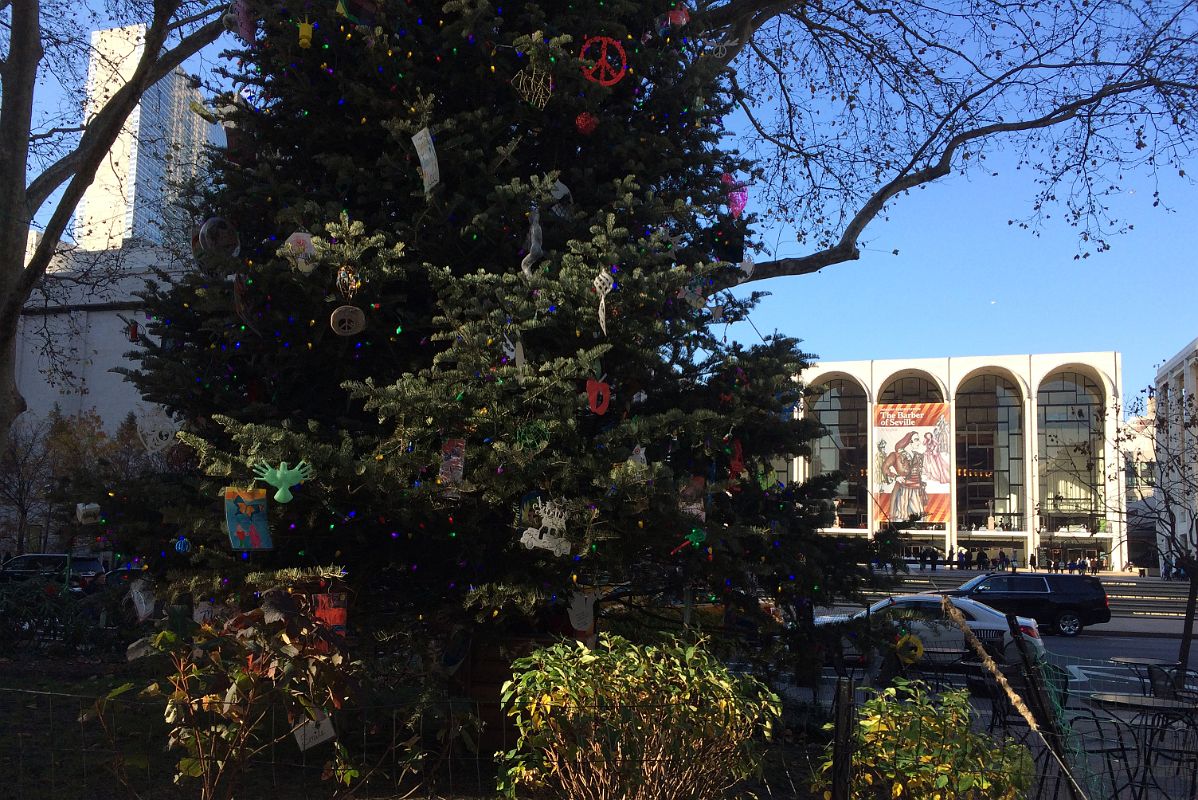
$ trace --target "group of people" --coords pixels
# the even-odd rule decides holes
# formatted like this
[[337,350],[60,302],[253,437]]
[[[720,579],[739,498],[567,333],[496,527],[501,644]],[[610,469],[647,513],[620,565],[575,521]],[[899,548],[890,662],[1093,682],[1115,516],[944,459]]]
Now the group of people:
[[[1015,552],[1009,555],[1001,548],[993,558],[984,548],[979,547],[972,550],[961,546],[952,558],[943,558],[945,566],[954,566],[960,570],[984,570],[1016,571],[1019,566]],[[1068,560],[1060,559],[1049,559],[1043,567],[1049,572],[1087,574],[1095,575],[1107,569],[1107,562],[1105,554],[1093,557],[1084,556]],[[942,559],[940,551],[933,547],[926,547],[918,552],[919,570],[923,571],[929,568],[935,572]],[[1028,555],[1027,566],[1034,571],[1039,565],[1035,553]]]
[[1093,558],[1084,555],[1080,558],[1071,559],[1067,562],[1062,559],[1050,560],[1046,565],[1046,571],[1060,573],[1066,572],[1070,573],[1097,575],[1100,570],[1107,570],[1105,554]]

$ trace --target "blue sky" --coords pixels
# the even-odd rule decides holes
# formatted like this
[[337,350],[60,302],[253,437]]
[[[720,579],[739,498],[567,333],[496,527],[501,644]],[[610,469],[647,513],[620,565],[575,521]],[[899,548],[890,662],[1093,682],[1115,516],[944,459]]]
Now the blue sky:
[[[1198,242],[1198,204],[1193,184],[1177,176],[1161,183],[1162,197],[1175,211],[1152,208],[1154,185],[1143,176],[1130,178],[1116,204],[1135,229],[1111,240],[1112,250],[1078,261],[1078,232],[1054,216],[1038,237],[1006,222],[1028,212],[1035,189],[1032,174],[1009,171],[996,177],[954,175],[892,203],[888,219],[879,219],[865,230],[860,261],[828,267],[816,275],[768,280],[753,286],[773,292],[754,313],[753,322],[762,333],[774,330],[804,339],[804,347],[824,360],[871,359],[1117,350],[1123,354],[1124,397],[1129,398],[1153,382],[1157,365],[1198,336],[1198,276],[1195,271]],[[783,230],[764,234],[761,240],[782,256],[803,254]],[[735,335],[747,343],[756,339],[756,333],[739,329]]]
[[[825,360],[869,359],[1118,350],[1123,354],[1125,398],[1152,384],[1156,366],[1198,336],[1196,254],[1198,250],[1198,197],[1189,179],[1162,177],[1161,195],[1172,211],[1152,207],[1154,184],[1144,175],[1129,177],[1115,206],[1135,227],[1131,232],[1111,238],[1112,250],[1079,261],[1077,231],[1060,219],[1049,220],[1038,237],[1006,222],[1028,213],[1035,190],[1032,173],[1007,169],[994,178],[989,173],[1001,159],[990,158],[986,169],[971,176],[953,175],[891,203],[887,218],[879,218],[865,230],[860,261],[828,267],[819,274],[754,283],[753,288],[772,292],[752,317],[762,333],[774,330],[803,339],[806,350]],[[778,256],[805,254],[786,230],[761,230],[759,240]],[[184,67],[208,74],[225,37]],[[735,326],[729,334],[749,343],[758,337],[748,326]],[[53,91],[38,100],[58,100]]]

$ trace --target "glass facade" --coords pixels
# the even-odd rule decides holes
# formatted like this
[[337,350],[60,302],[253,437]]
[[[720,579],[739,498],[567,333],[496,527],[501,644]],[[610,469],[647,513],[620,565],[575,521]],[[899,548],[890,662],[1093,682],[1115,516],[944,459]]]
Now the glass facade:
[[837,488],[837,527],[863,529],[867,527],[868,498],[867,451],[869,421],[866,395],[862,387],[849,380],[833,379],[810,389],[811,393],[806,402],[807,416],[818,420],[827,432],[812,444],[810,467],[812,476],[840,471],[843,479]]
[[881,404],[943,402],[944,398],[937,384],[925,378],[917,376],[909,376],[895,379],[888,384],[877,401]]
[[996,375],[980,375],[965,382],[958,390],[955,401],[956,419],[956,505],[958,530],[1027,530],[1024,510],[1025,484],[1023,401],[1017,386],[1006,378]]
[[1105,529],[1105,501],[1104,482],[1105,468],[1103,426],[1106,418],[1102,387],[1093,377],[1074,371],[1060,371],[1046,377],[1037,394],[1040,515],[1043,531],[1055,534],[1062,533],[1084,535]]

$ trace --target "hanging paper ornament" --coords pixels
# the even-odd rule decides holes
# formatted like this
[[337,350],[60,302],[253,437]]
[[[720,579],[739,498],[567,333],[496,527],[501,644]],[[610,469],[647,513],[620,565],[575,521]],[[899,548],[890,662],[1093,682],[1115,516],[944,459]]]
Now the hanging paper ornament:
[[725,188],[727,206],[733,219],[738,219],[746,207],[748,195],[743,184],[737,182],[730,173],[723,173],[721,180]]
[[637,405],[641,404],[647,401],[648,397],[647,393],[642,390],[635,393],[632,398],[632,404]]
[[589,112],[583,111],[576,116],[575,121],[575,126],[579,133],[585,136],[590,136],[597,128],[599,124],[599,119],[594,115]]
[[751,278],[755,269],[755,264],[751,256],[746,255],[744,259],[738,264],[737,269],[741,273],[737,281],[743,283]]
[[273,498],[278,503],[289,503],[293,498],[290,488],[300,483],[310,480],[314,477],[314,473],[310,465],[305,461],[300,461],[295,468],[289,468],[288,462],[284,461],[276,468],[264,463],[257,464],[253,469],[256,478],[278,489]]
[[515,342],[505,333],[503,337],[503,350],[505,359],[519,370],[523,370],[526,363],[525,355],[522,341],[518,335]]
[[593,646],[596,634],[594,606],[599,595],[595,589],[588,589],[581,592],[575,592],[571,594],[568,610],[568,617],[575,637],[589,647]]
[[645,449],[642,445],[637,444],[633,449],[628,461],[636,466],[643,467],[647,467],[647,457]]
[[274,549],[268,526],[266,490],[257,488],[243,489],[232,487],[225,487],[224,492],[226,527],[232,549],[236,551],[253,551]]
[[595,36],[585,39],[578,59],[584,64],[581,68],[583,74],[588,80],[604,86],[613,86],[627,75],[627,58],[624,48],[618,40],[604,36]]
[[155,454],[174,444],[179,426],[160,406],[137,418],[137,427],[138,435],[145,449],[151,454]]
[[589,407],[592,412],[598,415],[602,415],[606,413],[610,400],[610,388],[608,384],[601,379],[589,378],[586,385],[586,389],[588,396]]
[[570,207],[573,203],[572,195],[568,187],[559,179],[550,190],[550,199],[553,203],[550,207],[550,212],[560,218],[564,218],[568,215]]
[[690,17],[688,8],[681,5],[668,12],[667,16],[671,25],[677,28],[683,27],[689,23]]
[[131,320],[126,322],[126,337],[129,342],[136,343],[139,341],[140,335],[139,324],[135,321]]
[[539,521],[539,527],[526,527],[519,541],[528,549],[538,548],[547,550],[558,556],[568,555],[571,548],[569,541],[564,538],[565,528],[568,512],[564,507],[552,501],[546,502],[539,498],[534,502],[534,509]]
[[599,296],[598,315],[598,319],[600,327],[604,335],[607,336],[606,323],[606,297],[613,290],[614,284],[614,278],[607,270],[603,270],[593,279],[593,287]]
[[696,517],[701,520],[706,521],[705,502],[706,478],[701,475],[692,475],[687,485],[681,489],[679,496],[679,510],[683,513]]
[[724,304],[717,303],[711,307],[712,321],[714,323],[721,323],[724,319]]
[[542,245],[542,231],[540,223],[539,208],[534,205],[530,211],[529,220],[530,227],[527,243],[527,253],[521,262],[521,269],[526,279],[532,279],[532,269],[543,254]]
[[424,191],[427,196],[440,181],[439,170],[439,164],[434,144],[429,129],[425,127],[411,137],[419,160]]
[[347,594],[343,592],[326,592],[312,595],[313,616],[328,626],[333,632],[343,636],[347,633]]
[[202,256],[228,258],[236,258],[240,252],[240,240],[236,228],[224,218],[214,217],[205,221],[200,228],[193,242]]
[[366,322],[364,313],[361,309],[351,305],[343,305],[336,308],[330,316],[330,326],[335,333],[342,336],[353,336],[364,330]]
[[308,49],[311,47],[314,31],[314,25],[306,19],[298,24],[298,46],[302,49]]
[[534,66],[530,66],[521,70],[513,77],[511,84],[521,98],[539,110],[543,110],[551,98],[552,90],[552,82],[549,73]]
[[441,463],[438,477],[440,484],[455,487],[462,482],[464,475],[464,462],[466,441],[462,438],[449,438],[443,443],[441,451]]
[[99,505],[95,503],[76,503],[75,516],[77,522],[83,525],[99,524],[101,517],[101,509]]
[[303,231],[295,231],[285,240],[285,255],[295,269],[303,275],[308,275],[312,273],[316,266],[317,255],[311,234]]
[[174,548],[178,553],[183,554],[190,552],[191,548],[191,543],[186,537],[181,536],[174,542]]

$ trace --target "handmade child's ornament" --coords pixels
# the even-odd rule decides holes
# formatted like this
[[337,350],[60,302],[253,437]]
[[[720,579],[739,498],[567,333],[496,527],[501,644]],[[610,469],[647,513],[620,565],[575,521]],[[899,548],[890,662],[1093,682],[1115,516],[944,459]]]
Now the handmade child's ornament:
[[343,592],[330,592],[312,595],[313,616],[330,627],[332,631],[343,636],[347,633],[347,594]]
[[730,173],[723,173],[721,181],[725,188],[727,205],[732,218],[737,220],[743,212],[747,204],[747,192],[743,184],[736,181]]
[[291,487],[313,478],[314,473],[310,465],[305,461],[301,461],[293,468],[289,468],[288,462],[284,461],[277,468],[265,463],[260,463],[254,467],[254,473],[257,478],[276,488],[274,500],[280,503],[289,503],[293,498]]
[[253,551],[274,549],[268,525],[266,490],[257,488],[243,489],[232,487],[225,487],[224,494],[227,531],[233,551]]
[[564,536],[567,513],[566,509],[551,501],[547,503],[538,498],[533,505],[539,520],[539,527],[526,527],[519,542],[527,549],[545,549],[558,556],[568,555],[570,551],[570,543]]
[[627,58],[624,48],[618,40],[604,36],[594,36],[585,40],[578,59],[584,64],[581,68],[583,74],[588,80],[604,86],[613,86],[627,75]]
[[647,467],[647,457],[645,449],[642,445],[637,444],[633,449],[628,461],[639,467]]
[[298,23],[298,46],[302,49],[308,49],[311,47],[314,31],[314,25],[306,17],[305,20]]
[[503,339],[502,347],[506,361],[512,364],[518,369],[523,369],[526,363],[525,355],[522,341],[518,335],[514,342],[505,332]]
[[675,555],[689,544],[696,548],[700,547],[706,541],[707,535],[705,531],[701,528],[696,527],[684,538],[683,542],[673,549],[670,554]]
[[691,515],[705,521],[706,514],[705,509],[706,478],[701,475],[692,475],[688,483],[680,492],[680,501],[679,508],[682,513]]
[[746,256],[738,265],[737,269],[741,274],[737,282],[743,282],[749,280],[752,276],[755,269],[755,265],[751,256]]
[[571,594],[568,610],[568,615],[573,633],[576,638],[588,647],[593,647],[596,640],[596,631],[594,607],[598,596],[597,591],[592,588],[581,592],[575,592]]
[[359,334],[365,327],[365,313],[359,308],[349,304],[356,292],[361,286],[361,280],[354,268],[346,263],[339,268],[335,284],[347,303],[335,309],[330,316],[330,326],[338,335],[349,336]]
[[561,180],[557,180],[550,191],[550,199],[552,202],[549,211],[559,218],[564,218],[568,215],[569,210],[573,203],[572,193],[569,189]]
[[606,382],[601,379],[589,378],[586,385],[589,407],[592,412],[598,415],[604,415],[608,408],[610,400],[610,387]]
[[598,319],[600,327],[604,335],[607,336],[606,323],[606,297],[614,289],[614,278],[608,270],[604,270],[599,272],[593,281],[593,287],[599,296],[598,315]]
[[465,438],[449,438],[443,443],[441,454],[441,463],[438,477],[441,483],[450,486],[456,486],[462,482],[464,476]]
[[521,262],[521,269],[526,279],[532,279],[532,269],[543,254],[542,245],[542,232],[538,207],[534,205],[529,214],[529,229],[527,253]]
[[412,136],[412,141],[415,146],[420,165],[424,191],[426,195],[440,182],[439,171],[439,164],[434,144],[429,129],[425,127]]
[[295,269],[303,275],[308,275],[312,273],[316,266],[317,253],[310,233],[299,231],[295,231],[285,240],[285,255]]
[[155,454],[174,444],[179,426],[161,407],[156,407],[137,419],[137,429],[139,438],[149,454]]
[[314,709],[314,719],[306,719],[293,730],[300,751],[305,751],[328,740],[337,738],[332,722],[327,713],[320,709]]
[[552,82],[548,72],[532,66],[519,70],[510,83],[521,98],[539,110],[543,110],[551,98],[552,92]]

